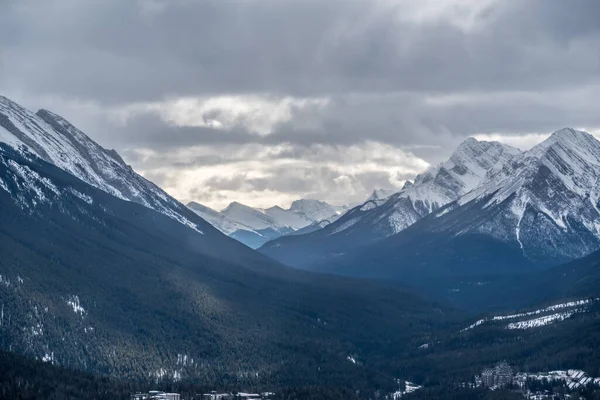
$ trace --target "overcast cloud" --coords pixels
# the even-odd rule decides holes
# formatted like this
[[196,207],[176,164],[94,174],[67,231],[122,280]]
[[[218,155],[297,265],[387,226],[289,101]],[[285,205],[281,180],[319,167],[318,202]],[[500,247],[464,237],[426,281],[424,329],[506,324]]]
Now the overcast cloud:
[[552,131],[567,126],[600,132],[600,1],[591,0],[161,0],[0,0],[0,92],[31,108],[45,107],[61,114],[106,147],[116,148],[134,168],[184,202],[195,200],[219,209],[234,200],[255,206],[286,205],[298,197],[312,197],[340,204],[363,200],[372,189],[398,187],[431,164],[444,160],[456,145],[470,135],[529,148]]

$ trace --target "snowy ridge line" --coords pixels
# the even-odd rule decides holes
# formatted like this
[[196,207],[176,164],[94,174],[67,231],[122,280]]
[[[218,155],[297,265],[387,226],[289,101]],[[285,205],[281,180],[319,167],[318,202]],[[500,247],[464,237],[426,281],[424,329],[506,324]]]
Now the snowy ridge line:
[[508,324],[506,328],[510,330],[517,329],[526,329],[538,327],[548,325],[552,323],[562,321],[569,318],[576,313],[583,311],[581,310],[575,310],[553,314],[533,319],[511,323]]
[[587,299],[574,301],[552,305],[547,307],[529,312],[488,317],[478,320],[460,331],[463,332],[470,330],[487,322],[500,321],[526,317],[543,314],[558,310],[562,310],[571,308],[580,307],[579,309],[560,313],[556,313],[538,318],[508,324],[506,329],[524,329],[524,327],[533,327],[542,326],[557,321],[561,321],[568,318],[575,313],[584,311],[582,307],[600,300],[600,298],[596,298],[594,299]]
[[588,304],[593,301],[589,299],[581,300],[564,303],[554,305],[541,309],[530,312],[523,313],[503,316],[494,316],[492,320],[501,320],[518,318],[536,315],[561,309],[570,308],[574,307]]
[[224,209],[219,211],[195,202],[187,203],[188,208],[206,220],[223,233],[230,235],[236,231],[241,230],[252,232],[259,236],[263,236],[259,231],[267,229],[284,232],[299,230],[317,222],[326,221],[332,222],[338,219],[349,208],[345,206],[334,206],[322,201],[311,199],[302,199],[294,201],[288,209],[275,206],[268,208],[255,208],[234,201]]
[[[533,149],[524,152],[496,142],[478,141],[472,138],[464,141],[446,162],[431,167],[397,192],[381,200],[369,200],[347,212],[344,216],[310,237],[324,239],[318,251],[320,260],[331,257],[327,244],[334,240],[326,236],[341,238],[331,245],[343,248],[337,254],[345,252],[347,236],[356,241],[375,242],[398,233],[413,225],[428,215],[433,214],[423,225],[426,233],[444,232],[451,238],[473,234],[492,238],[503,244],[519,249],[515,253],[523,262],[548,266],[570,262],[600,249],[600,144],[591,134],[568,128],[556,131],[547,139]],[[304,238],[265,245],[264,252],[276,258],[287,259],[285,249],[308,246],[308,239]],[[311,256],[294,256],[294,262],[313,264],[316,258]]]
[[[535,213],[546,218],[556,231],[556,235],[573,234],[573,222],[583,225],[597,241],[581,248],[566,248],[558,250],[558,255],[565,256],[570,259],[579,258],[597,249],[600,241],[600,211],[598,207],[598,193],[595,189],[600,178],[600,142],[588,133],[568,128],[564,128],[553,133],[550,137],[533,148],[514,158],[501,169],[492,170],[479,186],[459,199],[457,205],[463,206],[472,201],[486,200],[483,210],[499,206],[506,201],[513,218],[506,218],[502,240],[506,240],[508,234],[510,238],[518,243],[524,253],[529,248],[540,244],[530,231],[534,228],[524,221],[525,215]],[[549,178],[541,178],[543,171],[547,171]]]
[[[62,117],[44,109],[34,113],[7,98],[0,95],[0,142],[9,146],[28,160],[35,156],[86,182],[92,186],[120,199],[137,203],[166,215],[182,224],[202,233],[197,224],[185,215],[185,206],[180,203],[154,184],[133,171],[114,150],[105,149]],[[0,189],[8,191],[5,183],[0,183]],[[81,199],[89,202],[88,198]]]

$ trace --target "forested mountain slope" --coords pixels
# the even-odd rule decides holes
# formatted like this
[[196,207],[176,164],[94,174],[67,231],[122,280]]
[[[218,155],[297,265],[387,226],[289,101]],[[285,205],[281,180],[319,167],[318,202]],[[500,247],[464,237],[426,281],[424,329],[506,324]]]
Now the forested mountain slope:
[[[174,380],[195,377],[214,384],[232,381],[244,383],[312,384],[354,386],[395,385],[384,359],[404,351],[415,333],[438,329],[450,323],[456,313],[401,290],[354,280],[316,275],[282,267],[209,227],[200,232],[147,207],[109,195],[29,153],[0,144],[0,254],[2,314],[0,325],[0,347],[65,366],[121,377],[168,377]],[[361,369],[348,360],[349,355],[361,361]]]

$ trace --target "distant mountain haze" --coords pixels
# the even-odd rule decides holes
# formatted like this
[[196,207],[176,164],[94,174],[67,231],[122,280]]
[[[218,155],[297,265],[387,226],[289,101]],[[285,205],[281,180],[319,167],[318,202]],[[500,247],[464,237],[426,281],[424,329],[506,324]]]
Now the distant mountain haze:
[[284,235],[292,233],[317,223],[330,223],[340,217],[349,207],[343,206],[334,206],[322,201],[310,199],[301,199],[293,202],[288,210],[277,206],[264,209],[250,207],[237,202],[233,202],[220,212],[195,202],[187,203],[189,208],[224,233],[238,240],[252,248],[258,248],[268,241]]

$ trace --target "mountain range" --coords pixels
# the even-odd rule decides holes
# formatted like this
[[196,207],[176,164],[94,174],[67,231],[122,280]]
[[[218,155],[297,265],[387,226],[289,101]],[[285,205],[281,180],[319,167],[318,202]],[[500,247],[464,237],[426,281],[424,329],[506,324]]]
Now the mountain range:
[[252,248],[258,248],[268,241],[297,231],[315,224],[323,225],[334,221],[349,208],[345,206],[334,206],[322,201],[310,199],[301,199],[292,202],[290,208],[286,209],[276,206],[264,209],[250,207],[237,202],[233,202],[220,212],[196,202],[190,202],[186,206],[222,232],[234,238]]
[[600,143],[588,133],[566,128],[555,132],[546,140],[530,150],[523,152],[499,143],[467,139],[447,161],[421,174],[401,191],[383,200],[372,200],[349,211],[335,222],[320,230],[304,235],[283,237],[266,244],[260,249],[264,254],[295,267],[347,275],[414,281],[439,276],[524,272],[560,264],[589,254],[600,247],[600,219],[597,182],[600,177]]
[[[227,236],[126,166],[115,152],[103,149],[65,120],[49,112],[32,113],[6,98],[0,98],[0,262],[0,348],[50,363],[112,377],[158,381],[198,380],[213,385],[333,385],[364,390],[378,386],[394,390],[396,383],[384,354],[406,350],[412,333],[424,332],[451,324],[460,313],[398,286],[386,286],[340,277],[319,275],[287,268]],[[349,357],[364,365],[360,369]]]
[[[236,391],[243,388],[345,391],[336,398],[388,398],[397,391],[399,378],[424,386],[452,386],[501,358],[533,368],[587,368],[592,374],[600,370],[598,348],[600,260],[600,221],[598,183],[600,175],[600,143],[588,133],[564,128],[530,150],[521,151],[499,143],[467,139],[447,161],[424,172],[397,192],[376,191],[366,202],[347,210],[313,200],[297,200],[289,208],[254,209],[235,202],[219,212],[193,202],[187,207],[135,172],[116,152],[102,147],[65,119],[47,110],[32,112],[6,98],[0,99],[0,372],[0,393],[17,397],[40,384],[45,388],[27,396],[48,397],[52,387],[66,375],[109,393],[122,393],[139,383],[170,388],[185,383],[193,394],[197,384]],[[252,247],[268,236],[266,230],[281,236],[256,251],[241,243],[245,231],[262,239],[246,239]],[[285,398],[310,398],[296,393]]]

